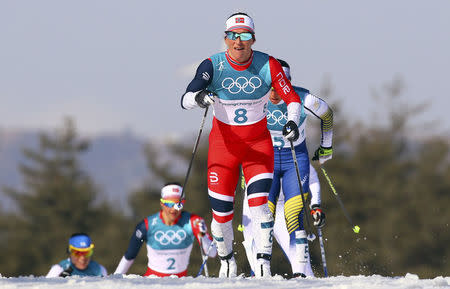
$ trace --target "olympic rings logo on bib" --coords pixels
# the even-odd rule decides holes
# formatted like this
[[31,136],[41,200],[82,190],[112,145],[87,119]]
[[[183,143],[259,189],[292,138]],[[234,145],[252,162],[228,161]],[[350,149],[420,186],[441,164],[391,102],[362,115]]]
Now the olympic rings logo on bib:
[[185,240],[187,235],[185,231],[184,230],[172,231],[174,230],[169,230],[165,232],[163,231],[159,231],[155,232],[155,240],[159,242],[162,245],[170,245],[168,244],[178,245],[184,240]]
[[235,80],[230,77],[225,78],[222,82],[222,87],[232,94],[236,94],[242,91],[247,94],[250,94],[254,92],[257,88],[261,87],[262,83],[262,81],[259,77],[255,76],[254,76],[249,79],[243,76],[239,77]]
[[267,121],[268,125],[274,125],[278,124],[282,126],[286,124],[287,120],[287,112],[284,113],[280,110],[275,110],[273,111],[269,111],[267,114]]

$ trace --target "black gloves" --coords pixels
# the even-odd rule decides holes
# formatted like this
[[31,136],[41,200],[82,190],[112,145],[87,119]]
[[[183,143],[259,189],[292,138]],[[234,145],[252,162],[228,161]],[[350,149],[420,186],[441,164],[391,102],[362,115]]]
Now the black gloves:
[[207,90],[203,90],[199,92],[198,92],[195,97],[195,100],[199,106],[199,107],[204,108],[214,103],[216,96],[215,94]]
[[67,269],[60,273],[59,277],[63,277],[64,278],[70,276],[71,276],[71,275],[73,271],[73,269],[70,265],[68,269],[67,267]]
[[294,121],[290,120],[284,126],[282,132],[284,137],[290,141],[296,141],[299,137],[299,132],[297,124]]
[[314,225],[320,228],[324,226],[325,224],[325,214],[326,213],[322,212],[320,205],[316,204],[315,204],[311,206],[311,210],[310,212],[314,221]]

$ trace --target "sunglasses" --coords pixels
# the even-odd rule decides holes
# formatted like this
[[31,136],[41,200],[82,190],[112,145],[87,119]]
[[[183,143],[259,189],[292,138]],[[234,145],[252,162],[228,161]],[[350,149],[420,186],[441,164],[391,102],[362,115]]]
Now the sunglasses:
[[81,251],[72,249],[70,251],[71,256],[78,257],[84,256],[85,257],[91,257],[93,254],[94,249],[93,251],[93,249]]
[[230,31],[226,31],[225,33],[227,38],[231,40],[235,40],[239,37],[241,41],[247,41],[252,39],[253,37],[253,33],[247,32],[238,33]]
[[[174,204],[178,204],[179,201],[175,201],[167,200],[161,198],[160,200],[163,205],[169,208],[172,208],[176,205]],[[184,204],[185,202],[185,200],[181,200],[181,203]]]

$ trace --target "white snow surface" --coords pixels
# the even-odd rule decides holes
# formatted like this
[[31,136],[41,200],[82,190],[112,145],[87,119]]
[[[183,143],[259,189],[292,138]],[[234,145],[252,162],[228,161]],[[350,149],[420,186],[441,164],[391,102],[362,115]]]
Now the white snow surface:
[[384,277],[379,275],[365,276],[339,276],[324,278],[315,278],[309,277],[305,279],[292,279],[288,280],[284,279],[280,276],[276,276],[266,279],[260,279],[240,277],[230,279],[198,277],[168,278],[163,278],[143,277],[136,275],[114,275],[103,278],[99,277],[79,277],[77,276],[65,278],[25,277],[0,277],[0,289],[26,288],[35,289],[53,288],[70,289],[68,288],[105,289],[139,289],[143,288],[148,289],[158,288],[165,289],[196,289],[200,288],[237,289],[272,289],[285,288],[290,289],[311,288],[315,289],[330,288],[364,288],[374,289],[397,288],[419,289],[422,288],[450,288],[450,277],[444,277],[440,276],[432,279],[420,279],[417,275],[409,273],[401,277]]

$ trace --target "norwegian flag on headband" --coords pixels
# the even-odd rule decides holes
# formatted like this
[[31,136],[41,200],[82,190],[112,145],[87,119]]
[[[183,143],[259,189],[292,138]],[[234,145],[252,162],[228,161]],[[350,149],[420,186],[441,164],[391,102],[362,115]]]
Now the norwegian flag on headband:
[[161,190],[161,197],[164,198],[177,198],[181,197],[182,193],[182,187],[176,184],[171,184],[164,186]]
[[254,33],[254,24],[252,18],[246,15],[235,15],[235,16],[228,18],[226,22],[226,30],[224,31],[231,31],[239,29],[244,29],[252,33]]

